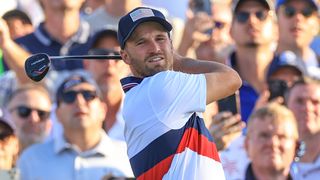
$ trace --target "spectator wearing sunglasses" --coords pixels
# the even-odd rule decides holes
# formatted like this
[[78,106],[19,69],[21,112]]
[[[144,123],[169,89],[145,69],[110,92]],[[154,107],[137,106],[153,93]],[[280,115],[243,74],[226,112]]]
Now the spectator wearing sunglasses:
[[24,151],[28,147],[36,143],[43,142],[47,136],[50,132],[51,128],[51,122],[49,118],[50,113],[51,109],[51,100],[48,91],[42,86],[31,84],[27,84],[20,87],[13,92],[9,97],[6,104],[7,104],[6,109],[8,117],[8,120],[12,121],[15,127],[16,134],[18,138],[19,142],[20,153]]
[[320,60],[317,56],[315,52],[310,48],[311,43],[318,33],[320,24],[319,21],[319,3],[315,0],[277,0],[276,9],[279,25],[279,37],[278,46],[276,51],[278,55],[279,54],[284,51],[288,50],[293,52],[301,59],[307,67],[308,72],[313,76],[320,76]]
[[[226,108],[215,116],[215,122],[222,122],[212,126],[211,129],[217,130],[210,133],[219,134],[223,134],[222,138],[228,136],[233,138],[224,138],[225,150],[220,151],[221,160],[224,167],[225,173],[227,179],[243,179],[246,165],[248,163],[248,159],[243,148],[244,136],[240,136],[239,127],[243,127],[241,121],[246,122],[254,108],[259,96],[265,91],[267,86],[265,77],[268,67],[274,56],[274,46],[277,39],[277,27],[273,3],[269,0],[238,0],[233,2],[233,18],[231,26],[231,35],[235,43],[235,49],[226,62],[237,71],[244,82],[236,96],[236,101],[231,101],[225,99]],[[240,107],[237,112],[230,113],[233,106]],[[237,134],[239,136],[231,136]],[[223,127],[217,128],[219,126]]]
[[199,59],[214,61],[225,63],[226,59],[229,55],[232,49],[232,39],[230,35],[230,29],[232,18],[232,14],[230,4],[226,1],[212,1],[211,8],[211,12],[192,11],[193,8],[191,3],[189,8],[190,8],[187,12],[187,20],[180,44],[178,48],[178,52],[183,55],[192,55]]
[[[108,110],[104,121],[103,128],[111,138],[120,140],[124,141],[124,121],[122,117],[122,109],[123,93],[122,88],[120,83],[120,79],[128,75],[130,71],[128,66],[122,61],[116,60],[107,60],[103,61],[99,60],[92,60],[88,61],[84,61],[84,68],[90,73],[92,77],[98,85],[102,93],[103,99],[107,106]],[[111,28],[107,27],[106,28],[96,33],[93,39],[89,54],[94,55],[119,55],[120,47],[117,38],[117,31]]]
[[31,179],[44,179],[48,180],[65,179],[101,179],[107,175],[111,175],[117,177],[128,177],[133,176],[132,171],[130,167],[129,160],[126,154],[126,147],[124,142],[111,140],[101,127],[107,110],[106,106],[102,101],[102,95],[97,86],[94,82],[82,76],[74,75],[65,80],[59,87],[56,93],[56,101],[57,105],[56,112],[57,118],[63,126],[63,133],[44,143],[33,146],[27,149],[20,157],[18,161],[18,166],[21,172],[21,177],[26,180]]

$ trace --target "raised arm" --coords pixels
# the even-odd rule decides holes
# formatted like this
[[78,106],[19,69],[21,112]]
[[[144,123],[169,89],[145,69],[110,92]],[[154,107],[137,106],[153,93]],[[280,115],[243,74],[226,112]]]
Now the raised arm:
[[0,47],[2,50],[4,58],[11,70],[15,71],[17,78],[20,84],[32,82],[25,74],[24,65],[25,60],[30,56],[30,53],[29,53],[12,40],[9,33],[8,27],[6,23],[3,19],[0,19]]
[[195,60],[190,58],[183,57],[175,53],[175,57],[173,67],[175,71],[178,71],[193,74],[205,74],[207,87],[207,98],[206,100],[207,104],[218,100],[228,96],[232,94],[241,87],[242,82],[237,72],[231,68],[223,64],[210,61]]

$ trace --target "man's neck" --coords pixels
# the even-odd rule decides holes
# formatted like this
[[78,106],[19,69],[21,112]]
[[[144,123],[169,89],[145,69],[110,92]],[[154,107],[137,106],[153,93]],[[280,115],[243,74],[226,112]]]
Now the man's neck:
[[276,53],[279,54],[285,51],[291,51],[295,53],[296,55],[304,60],[308,59],[310,56],[311,51],[312,51],[310,47],[308,46],[300,47],[293,45],[289,46],[291,45],[285,45],[287,44],[283,43],[280,42],[277,48]]
[[46,16],[46,20],[45,21],[44,26],[47,32],[54,38],[58,41],[63,44],[67,42],[78,30],[80,25],[80,16],[78,11],[68,11],[64,13],[59,13],[53,14],[49,12]]
[[289,167],[281,171],[277,171],[275,170],[271,171],[265,168],[257,167],[252,166],[252,168],[254,175],[257,178],[255,179],[264,180],[264,179],[267,180],[271,179],[274,180],[288,180],[290,170]]
[[320,155],[320,147],[318,143],[313,143],[316,142],[320,142],[320,132],[317,133],[304,138],[303,140],[306,145],[306,151],[304,155],[302,156],[301,161],[302,162],[314,162]]
[[100,142],[101,138],[101,131],[93,130],[82,130],[70,129],[66,129],[64,133],[64,135],[66,139],[66,141],[73,145],[76,145],[82,152],[87,151],[93,148]]
[[105,120],[105,124],[104,129],[108,132],[112,127],[115,123],[117,119],[117,113],[119,112],[121,105],[123,96],[121,87],[118,91],[114,92],[115,93],[109,92],[108,94],[105,98],[104,100],[107,105],[107,112]]
[[236,67],[242,79],[247,82],[251,85],[259,92],[263,91],[265,84],[265,75],[268,67],[274,56],[274,53],[271,47],[271,45],[267,46],[261,46],[253,48],[251,47],[237,47],[236,51],[237,67]]

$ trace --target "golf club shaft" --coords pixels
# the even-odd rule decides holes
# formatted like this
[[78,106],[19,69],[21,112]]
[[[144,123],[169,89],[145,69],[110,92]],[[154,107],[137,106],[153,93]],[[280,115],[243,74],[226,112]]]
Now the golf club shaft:
[[120,60],[122,59],[120,55],[79,55],[75,56],[50,56],[49,58],[52,60],[71,60],[88,59],[100,59],[98,60],[114,59]]

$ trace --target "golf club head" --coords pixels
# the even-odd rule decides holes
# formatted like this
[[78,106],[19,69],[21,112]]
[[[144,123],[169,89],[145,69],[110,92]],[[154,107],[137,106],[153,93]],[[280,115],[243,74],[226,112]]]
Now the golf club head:
[[48,55],[44,53],[41,53],[30,56],[25,62],[25,70],[28,77],[34,81],[39,82],[37,81],[41,81],[44,78],[48,71],[50,67],[50,63],[51,63],[50,59]]

